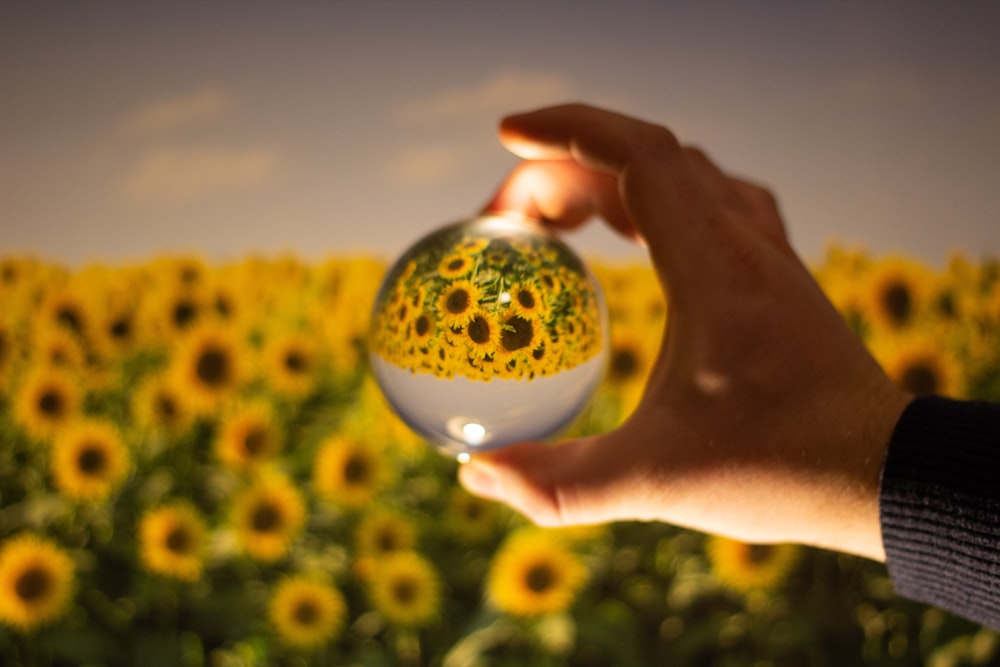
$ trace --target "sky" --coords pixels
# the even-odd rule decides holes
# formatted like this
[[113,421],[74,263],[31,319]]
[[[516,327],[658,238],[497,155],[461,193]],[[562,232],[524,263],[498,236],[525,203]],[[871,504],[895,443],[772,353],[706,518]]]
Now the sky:
[[[28,253],[66,263],[140,261],[165,252],[196,252],[218,260],[293,252],[308,260],[365,252],[391,259],[423,234],[474,214],[517,161],[496,141],[496,123],[505,114],[568,101],[585,101],[666,125],[685,142],[700,146],[727,171],[767,185],[777,194],[794,246],[808,259],[818,259],[831,241],[869,248],[874,253],[903,252],[939,265],[956,249],[975,257],[1000,254],[1000,3],[899,1],[874,3],[732,2],[473,2],[0,2],[0,253]],[[566,239],[586,256],[639,257],[642,252],[597,222]]]

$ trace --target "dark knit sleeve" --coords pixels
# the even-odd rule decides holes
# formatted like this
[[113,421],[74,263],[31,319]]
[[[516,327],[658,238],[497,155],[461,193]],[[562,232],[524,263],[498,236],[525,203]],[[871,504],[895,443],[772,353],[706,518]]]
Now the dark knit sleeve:
[[881,527],[889,574],[896,591],[902,596],[944,609],[1000,630],[1000,404],[958,401],[936,397],[924,397],[914,400],[903,413],[891,439],[882,472],[880,496]]

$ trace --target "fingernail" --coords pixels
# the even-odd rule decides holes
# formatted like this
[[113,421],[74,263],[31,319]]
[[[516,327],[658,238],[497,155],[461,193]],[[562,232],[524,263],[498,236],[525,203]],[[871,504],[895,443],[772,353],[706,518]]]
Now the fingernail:
[[459,480],[464,487],[471,493],[494,500],[503,500],[503,491],[496,472],[492,467],[472,459],[460,467],[458,472]]

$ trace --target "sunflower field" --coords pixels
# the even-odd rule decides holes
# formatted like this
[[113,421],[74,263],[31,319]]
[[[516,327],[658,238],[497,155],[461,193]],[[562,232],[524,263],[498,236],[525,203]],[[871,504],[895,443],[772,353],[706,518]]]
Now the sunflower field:
[[[372,304],[387,264],[358,255],[308,263],[293,257],[252,257],[225,264],[183,254],[120,267],[96,264],[73,268],[24,256],[0,256],[0,663],[7,665],[367,665],[661,665],[1000,665],[1000,636],[966,620],[895,596],[883,564],[794,545],[748,545],[652,522],[556,530],[537,529],[506,508],[468,495],[456,484],[456,462],[428,446],[396,419],[372,380],[366,348]],[[1000,264],[954,256],[942,271],[899,256],[880,257],[838,245],[812,268],[826,292],[893,379],[914,392],[1000,399]],[[669,312],[649,265],[593,262],[610,308],[610,351],[604,378],[593,403],[569,430],[574,435],[613,429],[637,404]],[[543,296],[545,284],[523,288]]]

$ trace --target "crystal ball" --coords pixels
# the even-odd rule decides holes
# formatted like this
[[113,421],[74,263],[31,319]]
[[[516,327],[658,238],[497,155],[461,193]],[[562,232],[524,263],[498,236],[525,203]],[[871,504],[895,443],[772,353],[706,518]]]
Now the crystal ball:
[[607,314],[599,284],[576,253],[536,221],[510,214],[487,214],[439,229],[416,242],[390,267],[377,295],[373,310],[369,350],[374,377],[391,406],[410,427],[445,452],[466,460],[471,452],[493,449],[521,441],[546,439],[564,429],[584,409],[602,379],[607,352]]

